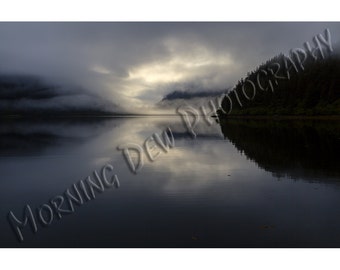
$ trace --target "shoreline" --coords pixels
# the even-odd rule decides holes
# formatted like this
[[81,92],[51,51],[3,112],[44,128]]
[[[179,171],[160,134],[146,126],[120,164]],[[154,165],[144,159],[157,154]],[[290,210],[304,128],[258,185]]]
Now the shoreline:
[[274,119],[281,120],[340,120],[340,115],[227,115],[225,116],[216,117],[220,119],[220,120],[237,119],[265,119],[276,120]]

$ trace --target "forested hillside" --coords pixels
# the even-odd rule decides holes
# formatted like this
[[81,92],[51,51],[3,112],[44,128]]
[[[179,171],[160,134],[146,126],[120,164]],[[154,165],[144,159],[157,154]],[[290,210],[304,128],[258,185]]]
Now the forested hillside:
[[253,71],[247,74],[246,78],[240,80],[229,94],[229,98],[225,97],[222,102],[223,111],[219,109],[219,115],[307,115],[340,115],[340,58],[335,56],[316,61],[310,59],[301,65],[297,62],[287,60],[283,54],[271,59],[257,68]]

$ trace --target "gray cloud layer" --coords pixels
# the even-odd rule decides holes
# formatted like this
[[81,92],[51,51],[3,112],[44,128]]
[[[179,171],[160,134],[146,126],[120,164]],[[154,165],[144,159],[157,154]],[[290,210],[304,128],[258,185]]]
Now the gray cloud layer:
[[38,75],[56,84],[67,84],[86,89],[107,100],[133,111],[150,110],[164,95],[187,85],[196,85],[198,91],[224,89],[231,86],[241,77],[260,63],[281,52],[286,53],[292,48],[301,47],[305,41],[312,41],[312,37],[328,28],[331,32],[333,45],[339,42],[340,28],[338,23],[0,23],[0,74],[11,74]]

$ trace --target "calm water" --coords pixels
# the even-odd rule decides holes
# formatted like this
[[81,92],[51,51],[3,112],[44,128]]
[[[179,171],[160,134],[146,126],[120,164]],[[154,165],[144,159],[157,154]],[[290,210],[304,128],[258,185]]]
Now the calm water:
[[[335,121],[324,122],[302,121],[231,121],[210,126],[203,122],[196,128],[197,138],[191,139],[179,117],[127,118],[41,121],[15,120],[3,122],[0,128],[0,168],[1,172],[0,221],[0,242],[3,247],[315,247],[340,247],[340,123]],[[19,244],[6,216],[10,210],[21,220],[26,203],[30,205],[36,218],[36,209],[89,175],[95,170],[99,171],[107,163],[112,164],[120,182],[120,188],[105,189],[104,193],[96,193],[96,198],[79,206],[75,205],[75,212],[58,219],[55,214],[51,225],[44,227],[37,221],[38,231],[34,235],[29,224],[22,231],[25,240]],[[128,169],[127,164],[117,146],[126,143],[143,144],[145,140],[155,132],[160,133],[168,127],[172,129],[176,144],[168,153],[163,152],[153,163],[144,158],[145,164],[135,175]]]

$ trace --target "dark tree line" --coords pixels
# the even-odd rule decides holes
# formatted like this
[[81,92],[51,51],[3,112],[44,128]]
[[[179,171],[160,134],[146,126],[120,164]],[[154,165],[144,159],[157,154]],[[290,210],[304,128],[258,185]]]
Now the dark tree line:
[[[219,110],[220,115],[228,114],[233,115],[340,115],[340,58],[335,56],[316,61],[312,59],[308,59],[302,66],[292,57],[293,62],[287,61],[288,58],[282,54],[273,58],[262,64],[253,71],[247,74],[246,78],[240,80],[229,94],[229,98],[224,98],[222,102],[223,111]],[[287,74],[287,67],[289,70]]]

